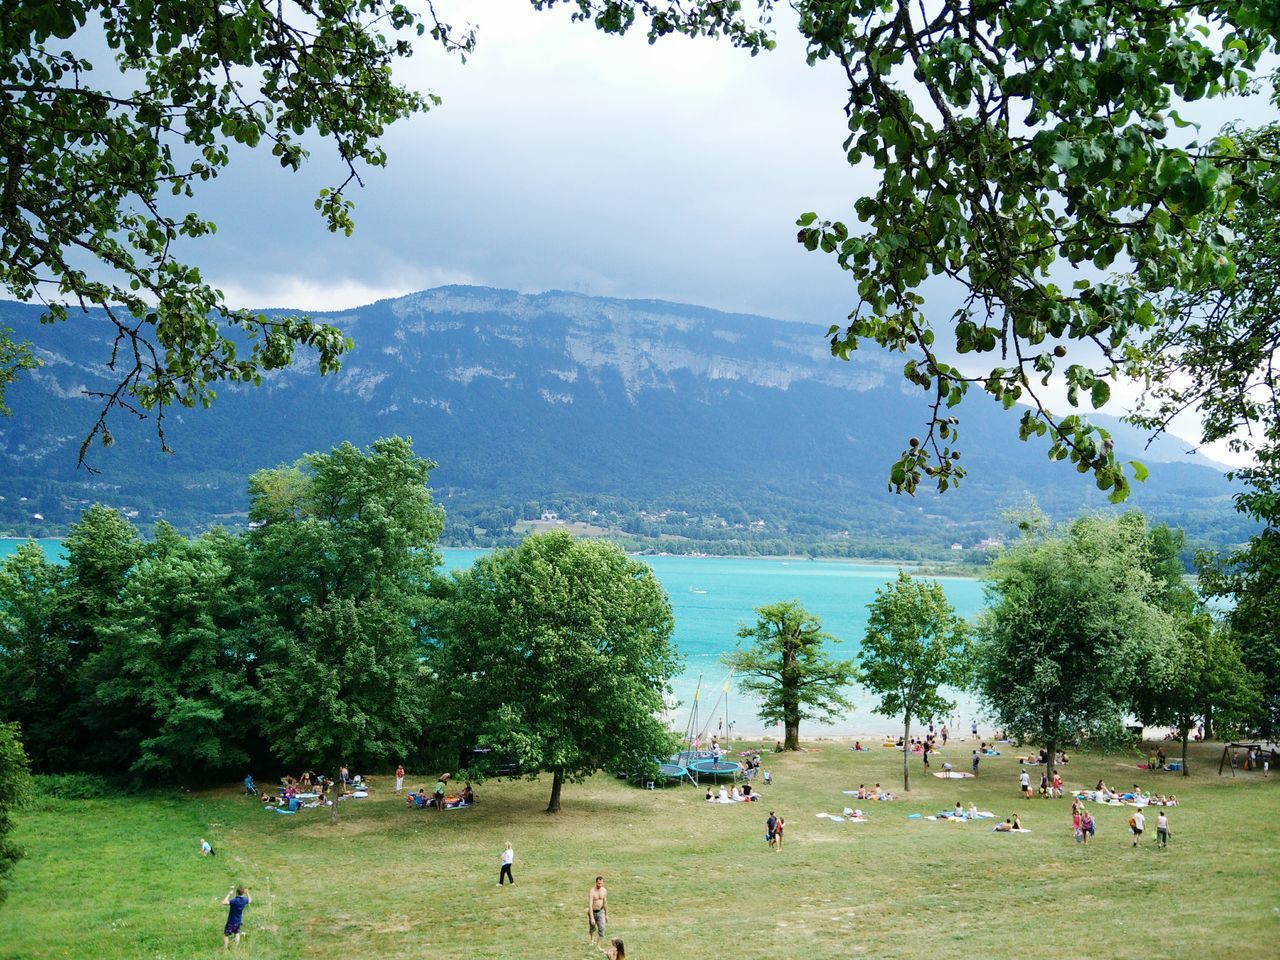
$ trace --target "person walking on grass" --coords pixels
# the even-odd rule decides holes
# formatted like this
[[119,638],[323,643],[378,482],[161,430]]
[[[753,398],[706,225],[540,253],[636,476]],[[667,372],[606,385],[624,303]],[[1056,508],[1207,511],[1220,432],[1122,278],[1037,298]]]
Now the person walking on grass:
[[1024,768],[1019,774],[1020,791],[1025,797],[1030,797],[1031,793],[1030,782],[1030,778],[1028,773]]
[[603,948],[605,941],[605,934],[607,922],[607,890],[602,876],[597,876],[593,885],[589,891],[588,918],[589,928],[589,944]]
[[778,821],[774,811],[770,811],[769,816],[766,822],[766,842],[771,847],[775,847]]
[[498,886],[504,886],[504,879],[509,880],[514,886],[514,878],[512,872],[512,867],[514,860],[514,853],[512,845],[508,840],[505,845],[501,860],[500,876]]
[[1168,817],[1165,811],[1161,810],[1158,814],[1156,823],[1157,837],[1157,846],[1162,849],[1166,848],[1169,836],[1169,830]]
[[783,838],[785,822],[785,818],[779,817],[775,829],[775,835],[774,848],[775,852],[780,851],[783,845]]
[[239,946],[241,938],[242,917],[244,909],[252,900],[245,887],[237,886],[228,892],[222,903],[229,908],[228,916],[224,927],[224,950],[229,949],[232,940]]
[[1095,835],[1096,826],[1091,814],[1086,810],[1082,810],[1081,815],[1081,821],[1082,841],[1086,846]]
[[976,778],[979,774],[980,757],[978,751],[975,749],[972,753],[971,762],[971,769],[972,775]]
[[1145,816],[1141,809],[1137,809],[1129,819],[1128,823],[1133,837],[1133,848],[1138,846],[1145,828]]
[[395,792],[398,793],[403,790],[405,772],[402,764],[399,764],[396,769],[395,774]]

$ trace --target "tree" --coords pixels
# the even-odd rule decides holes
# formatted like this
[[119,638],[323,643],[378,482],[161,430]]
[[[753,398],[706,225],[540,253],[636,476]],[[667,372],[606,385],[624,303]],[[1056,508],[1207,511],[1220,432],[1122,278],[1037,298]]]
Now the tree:
[[1082,517],[1062,530],[1031,527],[1022,540],[995,559],[987,586],[987,609],[979,616],[975,657],[977,691],[999,724],[1016,736],[1042,744],[1048,754],[1051,774],[1057,746],[1086,736],[1104,741],[1118,735],[1142,666],[1173,641],[1172,618],[1156,604],[1159,588],[1148,571],[1148,535],[1144,518],[1134,512],[1116,519],[1093,516]]
[[681,663],[670,641],[673,623],[669,601],[651,570],[610,543],[576,540],[563,530],[528,537],[518,546],[480,558],[471,569],[454,575],[433,616],[428,658],[433,675],[432,727],[451,737],[451,746],[490,749],[492,758],[514,763],[531,778],[546,770],[554,776],[547,813],[559,812],[563,783],[580,781],[601,769],[635,769],[675,750],[674,739],[659,720],[669,679],[677,674]]
[[255,676],[265,648],[255,622],[259,606],[257,589],[236,571],[248,565],[243,541],[220,530],[194,540],[185,540],[168,524],[161,524],[145,558],[133,569],[109,620],[98,629],[102,647],[85,665],[86,675],[93,680],[96,708],[115,717],[116,754],[136,776],[166,780],[224,774],[244,768],[257,737],[261,707]]
[[853,706],[841,691],[854,680],[853,662],[834,660],[822,649],[827,642],[838,643],[838,639],[824,632],[819,618],[808,613],[796,599],[763,606],[756,609],[757,621],[754,625],[740,625],[738,637],[754,641],[749,649],[738,649],[722,658],[723,662],[741,677],[739,684],[744,691],[760,699],[759,718],[766,724],[783,723],[785,729],[784,750],[799,750],[799,722],[808,719],[831,722]]
[[937,581],[920,582],[900,571],[896,581],[876,591],[876,599],[869,605],[868,627],[857,658],[859,683],[881,697],[874,711],[884,716],[903,716],[903,788],[908,791],[911,719],[949,714],[955,703],[941,695],[940,687],[965,687],[969,668],[968,628],[964,621],[958,618]]
[[[177,251],[217,228],[187,204],[201,183],[219,175],[236,151],[267,145],[284,169],[299,170],[316,135],[333,146],[344,171],[338,185],[321,190],[316,205],[330,230],[352,233],[350,188],[366,169],[386,163],[379,141],[388,124],[439,103],[437,96],[412,92],[394,81],[392,66],[413,52],[407,36],[428,34],[447,50],[469,53],[475,37],[438,20],[429,3],[424,17],[388,0],[298,1],[276,4],[213,0],[172,3],[38,0],[7,9],[0,72],[0,165],[5,171],[0,198],[0,284],[19,300],[42,299],[52,321],[65,319],[70,308],[101,307],[106,317],[107,362],[119,384],[104,395],[98,418],[80,451],[82,460],[95,435],[110,443],[106,417],[114,410],[157,410],[162,439],[165,407],[210,403],[218,382],[257,381],[262,372],[287,366],[299,345],[316,349],[322,373],[333,370],[349,344],[338,329],[296,317],[270,317],[232,309],[195,266],[182,261]],[[0,400],[16,369],[32,363],[31,352],[0,333]],[[106,44],[106,62],[79,55],[93,43]]]
[[346,442],[326,454],[310,454],[293,466],[258,472],[250,478],[250,563],[266,608],[262,628],[275,638],[265,656],[263,695],[271,746],[281,759],[296,763],[378,762],[404,755],[421,733],[424,717],[424,677],[414,624],[421,623],[439,555],[435,545],[443,525],[443,513],[426,486],[435,463],[414,455],[410,439],[381,438],[363,451]]
[[1257,680],[1244,666],[1239,649],[1225,624],[1217,622],[1206,610],[1175,613],[1176,630],[1171,641],[1152,658],[1152,666],[1140,678],[1134,706],[1135,713],[1144,723],[1173,726],[1182,744],[1182,774],[1189,777],[1188,742],[1197,716],[1213,719],[1226,728],[1241,728],[1257,717],[1260,702]]
[[0,717],[18,723],[25,732],[28,753],[38,769],[48,771],[60,767],[68,758],[68,713],[71,703],[72,663],[60,612],[62,608],[62,568],[48,561],[37,543],[27,542],[0,563]]
[[24,804],[30,797],[30,779],[27,759],[23,751],[18,724],[13,723],[0,723],[0,905],[8,893],[3,883],[10,877],[14,866],[24,853],[9,837],[13,829],[12,812]]

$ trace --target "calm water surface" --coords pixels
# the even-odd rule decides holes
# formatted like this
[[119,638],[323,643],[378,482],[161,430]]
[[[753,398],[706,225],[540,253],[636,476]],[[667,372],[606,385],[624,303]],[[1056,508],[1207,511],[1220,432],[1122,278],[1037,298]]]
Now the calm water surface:
[[[678,729],[687,725],[695,688],[701,675],[700,728],[710,723],[713,730],[727,718],[740,733],[756,734],[762,730],[751,702],[743,698],[732,683],[726,705],[722,687],[727,674],[719,656],[735,648],[738,625],[755,622],[754,609],[767,603],[795,599],[822,619],[825,629],[843,642],[831,649],[836,656],[852,657],[868,622],[866,605],[874,599],[875,591],[897,576],[897,567],[802,560],[659,557],[644,557],[669,594],[675,616],[675,642],[686,659],[685,673],[672,681],[680,703],[671,720]],[[802,729],[807,735],[880,733],[898,729],[897,722],[871,714],[871,701],[856,688],[852,697],[858,709],[844,721],[829,728],[808,723]],[[983,605],[982,587],[979,581],[957,578],[939,578],[950,601],[962,617],[972,618]],[[466,569],[485,550],[444,550],[443,555],[446,569]],[[41,540],[40,546],[51,559],[62,559],[60,540]],[[0,558],[13,552],[22,540],[0,539]],[[971,702],[963,699],[958,710],[966,727],[973,715]]]

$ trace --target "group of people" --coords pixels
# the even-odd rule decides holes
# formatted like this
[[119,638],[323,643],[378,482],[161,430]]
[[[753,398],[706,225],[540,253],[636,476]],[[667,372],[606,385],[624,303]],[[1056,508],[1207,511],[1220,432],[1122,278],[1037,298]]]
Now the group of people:
[[785,824],[785,818],[776,816],[775,811],[770,811],[766,824],[766,843],[776,852],[782,849]]
[[[422,809],[430,807],[440,811],[473,805],[476,801],[475,794],[472,785],[468,782],[458,794],[449,794],[447,790],[452,777],[451,773],[445,772],[440,775],[432,791],[429,792],[425,786],[421,786],[415,791],[410,791],[406,797],[406,803],[409,807]],[[403,775],[399,774],[397,779],[402,780]]]
[[336,779],[311,771],[304,771],[299,777],[285,776],[280,779],[277,793],[258,789],[251,774],[246,775],[243,782],[246,795],[256,796],[265,807],[275,807],[288,812],[295,812],[303,806],[314,807],[329,805],[336,799],[352,796],[367,796],[369,785],[361,775],[351,776],[347,767],[342,766]]
[[706,790],[705,797],[706,802],[730,803],[735,802],[751,802],[759,800],[759,796],[753,793],[752,785],[748,782],[740,786],[735,784],[731,791],[723,785],[719,787],[718,792],[714,792],[709,785]]
[[882,788],[880,783],[877,782],[872,789],[866,788],[864,784],[860,784],[855,793],[856,798],[862,800],[896,800],[898,796],[891,791]]
[[[1038,792],[1038,796],[1043,799],[1063,797],[1063,780],[1060,774],[1056,770],[1051,779],[1047,772],[1041,774]],[[1029,773],[1024,769],[1019,773],[1019,791],[1025,798],[1029,799],[1033,797],[1031,782]]]

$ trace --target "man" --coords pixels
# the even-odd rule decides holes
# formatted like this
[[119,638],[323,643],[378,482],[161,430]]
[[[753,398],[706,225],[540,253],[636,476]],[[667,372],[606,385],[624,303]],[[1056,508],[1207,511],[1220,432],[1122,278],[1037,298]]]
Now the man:
[[773,847],[776,843],[777,819],[774,811],[770,811],[769,817],[766,822],[767,829],[766,840],[769,846]]
[[448,773],[443,773],[438,780],[434,789],[434,800],[437,811],[443,811],[445,807],[445,799],[447,782],[451,775]]
[[932,747],[932,740],[926,740],[922,748],[922,755],[923,767],[927,770],[930,768],[929,757]]
[[1141,809],[1137,809],[1131,817],[1129,823],[1133,837],[1133,847],[1138,846],[1145,827],[1145,816]]
[[1157,843],[1158,847],[1163,848],[1167,847],[1169,834],[1168,819],[1166,812],[1162,809],[1157,816]]
[[222,903],[230,908],[224,930],[224,950],[228,950],[233,937],[235,943],[239,945],[241,937],[241,930],[243,910],[252,900],[243,886],[239,886],[228,892]]
[[596,876],[594,885],[589,891],[588,921],[589,925],[589,943],[594,946],[604,947],[607,919],[607,893],[602,876]]
[[1028,772],[1024,769],[1020,773],[1019,779],[1020,787],[1020,792],[1025,796],[1030,797],[1030,780]]
[[972,773],[975,778],[978,776],[979,771],[980,757],[978,751],[974,750],[972,753],[971,766]]
[[971,731],[972,737],[976,739],[978,736],[978,724],[975,718],[971,725]]

